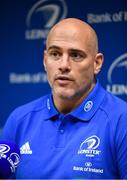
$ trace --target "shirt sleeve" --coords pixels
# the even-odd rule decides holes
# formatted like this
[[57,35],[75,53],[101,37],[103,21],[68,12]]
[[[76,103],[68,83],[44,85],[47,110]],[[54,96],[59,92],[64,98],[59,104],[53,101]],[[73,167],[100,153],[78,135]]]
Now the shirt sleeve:
[[14,113],[13,111],[7,120],[3,129],[2,135],[2,139],[5,140],[13,141],[14,143],[15,139],[16,125],[17,124],[16,121],[16,115],[15,110]]
[[127,113],[123,115],[122,115],[119,120],[116,131],[116,136],[115,140],[117,157],[118,172],[119,172],[120,179],[127,179]]

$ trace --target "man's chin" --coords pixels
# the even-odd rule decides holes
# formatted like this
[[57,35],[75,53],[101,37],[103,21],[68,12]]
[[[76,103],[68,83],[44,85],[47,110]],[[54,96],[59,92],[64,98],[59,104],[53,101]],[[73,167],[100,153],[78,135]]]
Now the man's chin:
[[75,94],[74,90],[67,88],[69,89],[66,88],[62,89],[64,88],[60,89],[62,88],[57,89],[59,88],[55,89],[54,88],[53,93],[55,96],[65,100],[70,100],[74,98],[75,98]]
[[74,94],[70,93],[68,93],[62,92],[64,93],[60,93],[56,95],[60,97],[59,98],[63,99],[64,100],[70,100],[74,98]]

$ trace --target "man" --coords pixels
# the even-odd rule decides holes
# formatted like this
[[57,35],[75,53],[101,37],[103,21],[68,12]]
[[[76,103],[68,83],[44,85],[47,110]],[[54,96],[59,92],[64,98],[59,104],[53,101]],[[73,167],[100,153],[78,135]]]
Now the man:
[[98,41],[95,31],[86,23],[78,19],[72,18],[67,18],[58,23],[51,29],[47,38],[46,49],[44,53],[44,66],[47,73],[48,80],[52,90],[52,93],[17,109],[11,114],[4,128],[4,138],[16,142],[20,148],[21,156],[21,162],[16,173],[16,178],[29,179],[98,179],[127,179],[127,103],[115,97],[103,89],[96,78],[103,64],[103,55],[98,52]]

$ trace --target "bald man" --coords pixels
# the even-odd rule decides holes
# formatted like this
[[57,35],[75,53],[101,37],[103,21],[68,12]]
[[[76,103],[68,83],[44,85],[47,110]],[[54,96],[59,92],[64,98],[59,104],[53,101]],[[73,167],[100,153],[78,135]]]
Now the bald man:
[[47,77],[51,88],[51,93],[18,108],[10,115],[4,129],[3,137],[8,140],[16,142],[20,148],[21,156],[21,162],[16,173],[16,178],[27,179],[110,179],[127,179],[127,103],[119,99],[103,89],[96,77],[100,71],[103,63],[103,54],[98,52],[98,40],[95,31],[86,23],[78,19],[73,18],[69,18],[61,21],[54,26],[50,31],[47,38],[46,49],[44,52],[44,66],[47,73]]

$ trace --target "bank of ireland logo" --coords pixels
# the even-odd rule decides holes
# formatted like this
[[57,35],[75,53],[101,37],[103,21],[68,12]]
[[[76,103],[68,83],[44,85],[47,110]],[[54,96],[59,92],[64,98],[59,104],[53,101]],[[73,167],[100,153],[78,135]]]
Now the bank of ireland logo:
[[107,77],[109,84],[107,86],[107,90],[113,93],[113,94],[120,95],[124,95],[126,94],[127,96],[127,53],[126,53],[124,54],[123,54],[114,60],[110,67],[109,68],[107,75]]
[[98,149],[100,144],[100,138],[95,135],[91,136],[86,139],[82,142],[78,151],[78,154],[85,154],[85,156],[89,157],[93,157],[100,154],[101,151]]
[[91,167],[92,165],[92,163],[90,162],[86,162],[85,165],[87,167]]
[[40,0],[33,5],[28,12],[26,19],[26,23],[27,29],[25,33],[25,38],[29,40],[40,39],[45,39],[47,35],[50,28],[56,23],[62,19],[63,19],[67,17],[67,6],[65,2],[65,0]]

